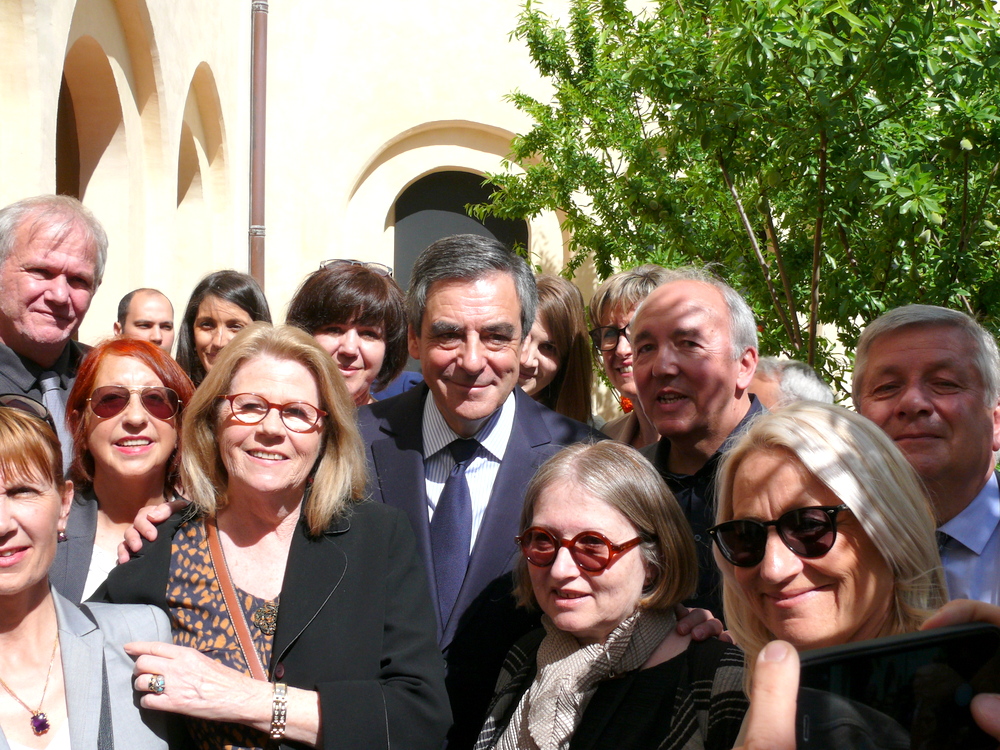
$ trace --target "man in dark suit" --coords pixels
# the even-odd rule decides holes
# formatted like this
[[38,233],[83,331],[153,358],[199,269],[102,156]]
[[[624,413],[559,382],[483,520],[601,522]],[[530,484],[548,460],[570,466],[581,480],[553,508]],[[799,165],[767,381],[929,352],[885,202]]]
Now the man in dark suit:
[[75,379],[77,367],[87,349],[71,339],[81,324],[103,275],[108,243],[106,234],[92,213],[77,200],[68,196],[44,195],[22,200],[0,210],[0,394],[12,393],[27,396],[44,403],[50,409],[62,445],[65,467],[72,454],[72,440],[63,420],[66,397]]
[[[537,293],[529,265],[496,241],[473,235],[459,235],[438,241],[426,249],[416,261],[407,300],[409,353],[421,362],[424,383],[400,395],[360,409],[359,419],[371,470],[373,498],[405,510],[413,526],[438,610],[440,643],[447,662],[449,694],[455,721],[447,746],[453,750],[473,746],[504,656],[515,640],[537,624],[537,616],[514,608],[509,574],[517,552],[515,542],[526,485],[539,465],[565,445],[604,437],[600,433],[541,406],[517,388],[522,341],[534,323]],[[459,445],[469,450],[461,456]]]

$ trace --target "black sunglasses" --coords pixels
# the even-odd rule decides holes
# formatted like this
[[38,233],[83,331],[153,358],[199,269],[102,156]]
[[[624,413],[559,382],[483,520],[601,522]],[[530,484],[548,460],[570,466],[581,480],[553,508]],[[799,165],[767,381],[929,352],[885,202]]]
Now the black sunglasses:
[[630,340],[630,323],[621,328],[614,326],[602,326],[594,328],[588,332],[593,344],[598,351],[611,351],[617,348],[620,339],[623,335],[627,340]]
[[818,558],[828,553],[835,543],[837,535],[837,516],[842,511],[849,510],[848,506],[843,504],[836,506],[819,506],[796,509],[783,514],[776,520],[763,522],[750,519],[735,520],[718,524],[708,530],[725,559],[736,567],[754,567],[763,560],[767,543],[768,527],[775,527],[781,540],[793,553],[804,558]]

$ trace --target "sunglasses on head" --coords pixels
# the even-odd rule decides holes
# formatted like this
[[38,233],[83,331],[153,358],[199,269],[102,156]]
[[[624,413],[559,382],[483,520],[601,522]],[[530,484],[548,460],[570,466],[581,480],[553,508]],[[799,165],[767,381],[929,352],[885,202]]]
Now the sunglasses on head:
[[538,567],[547,567],[553,564],[561,547],[568,548],[571,556],[577,567],[586,572],[595,573],[605,570],[615,559],[642,542],[642,537],[638,537],[620,544],[615,544],[602,534],[595,531],[584,531],[569,540],[556,537],[545,529],[538,527],[530,527],[515,539],[527,561]]
[[127,387],[120,385],[109,385],[96,388],[88,399],[90,410],[99,418],[106,419],[116,416],[128,407],[132,394],[138,394],[142,407],[153,417],[160,420],[166,420],[176,415],[180,407],[181,402],[178,395],[173,389],[162,386]]
[[393,274],[392,267],[380,263],[359,261],[352,259],[331,259],[321,262],[320,269],[338,265],[344,265],[359,266],[367,269],[379,275],[392,278]]
[[807,558],[819,558],[831,550],[837,538],[837,516],[842,511],[849,510],[845,504],[835,506],[819,506],[796,509],[783,514],[776,520],[764,522],[748,519],[730,521],[719,524],[708,530],[725,559],[736,567],[754,567],[763,560],[767,543],[768,527],[775,527],[780,538],[787,548],[800,557]]
[[28,414],[44,421],[55,431],[55,424],[48,409],[43,404],[28,397],[18,394],[2,394],[0,397],[0,407],[4,407],[12,409]]

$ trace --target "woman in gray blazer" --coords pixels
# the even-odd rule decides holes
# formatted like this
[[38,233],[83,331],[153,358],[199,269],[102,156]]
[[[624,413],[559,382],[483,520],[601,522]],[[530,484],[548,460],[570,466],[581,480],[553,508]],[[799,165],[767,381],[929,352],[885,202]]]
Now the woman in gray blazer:
[[162,612],[150,606],[93,605],[88,608],[78,607],[51,589],[47,574],[55,556],[58,535],[64,532],[73,496],[73,482],[64,481],[60,447],[55,433],[43,419],[48,415],[44,407],[19,397],[15,403],[0,396],[0,672],[0,750],[39,746],[39,736],[48,735],[47,748],[138,748],[142,750],[163,750],[167,747],[162,717],[136,708],[131,681],[133,663],[121,646],[128,641],[169,640],[169,622]]

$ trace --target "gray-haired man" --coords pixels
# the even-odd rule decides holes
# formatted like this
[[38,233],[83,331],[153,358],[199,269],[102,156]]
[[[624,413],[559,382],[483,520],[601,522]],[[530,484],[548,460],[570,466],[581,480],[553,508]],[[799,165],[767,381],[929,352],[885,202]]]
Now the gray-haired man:
[[937,516],[944,568],[950,596],[1000,604],[1000,501],[994,452],[1000,448],[1000,358],[994,338],[967,314],[935,306],[909,305],[889,311],[868,325],[859,340],[852,386],[853,400],[859,412],[879,425],[899,447],[925,483]]

